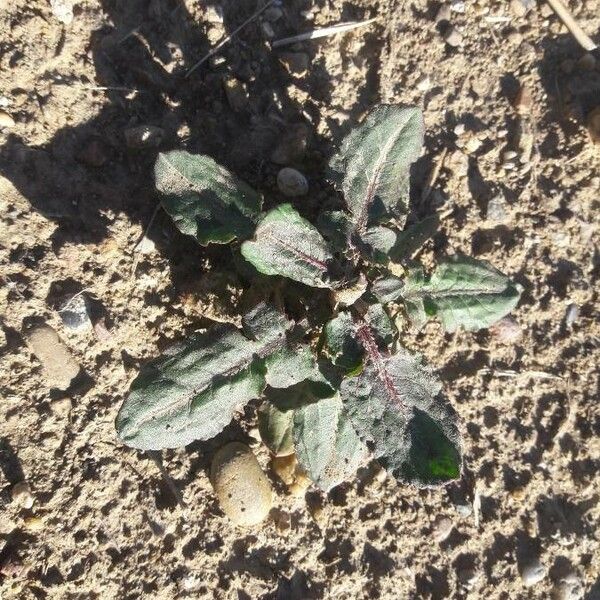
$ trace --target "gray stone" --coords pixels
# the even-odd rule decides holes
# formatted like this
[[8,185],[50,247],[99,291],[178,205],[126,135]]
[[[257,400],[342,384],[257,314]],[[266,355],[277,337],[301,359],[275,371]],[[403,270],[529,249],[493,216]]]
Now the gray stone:
[[447,44],[453,47],[458,47],[462,46],[463,42],[463,36],[456,28],[452,26],[445,32],[444,38]]
[[277,179],[277,184],[280,191],[287,197],[294,197],[306,195],[309,187],[306,177],[301,173],[295,169],[289,167],[285,167],[278,172]]
[[89,313],[89,302],[85,294],[77,294],[64,302],[59,309],[58,312],[64,325],[69,329],[76,331],[83,331],[91,328],[92,325]]
[[160,144],[164,136],[164,131],[162,128],[150,125],[141,125],[129,128],[124,131],[127,146],[132,149],[138,149],[157,148]]
[[526,587],[531,587],[535,585],[545,578],[546,574],[546,570],[537,557],[522,565],[521,573],[520,573],[522,581]]

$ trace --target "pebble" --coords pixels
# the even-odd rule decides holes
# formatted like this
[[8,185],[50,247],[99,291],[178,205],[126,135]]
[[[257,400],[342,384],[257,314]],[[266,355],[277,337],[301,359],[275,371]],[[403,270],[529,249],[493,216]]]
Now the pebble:
[[506,161],[511,161],[518,157],[518,153],[516,151],[512,150],[508,150],[508,151],[503,152],[503,160]]
[[124,131],[127,146],[132,149],[138,149],[157,148],[162,142],[164,135],[164,130],[160,127],[149,125],[142,125],[130,128],[129,128]]
[[223,80],[223,85],[228,103],[234,112],[240,112],[244,110],[248,103],[248,93],[245,84],[237,79],[232,77],[228,77]]
[[522,337],[522,329],[516,320],[510,316],[505,316],[489,328],[489,330],[492,335],[498,342],[506,344],[513,344],[518,342]]
[[597,61],[593,54],[589,53],[585,53],[578,61],[578,66],[583,70],[593,71],[596,67]]
[[442,3],[436,14],[435,18],[435,22],[440,23],[440,22],[449,21],[451,17],[451,9],[449,5],[445,3]]
[[593,143],[600,144],[600,106],[592,111],[587,118],[587,126],[590,137]]
[[205,17],[208,22],[213,23],[224,24],[224,16],[222,7],[218,5],[208,5],[205,9]]
[[12,501],[20,507],[26,509],[31,509],[34,503],[35,499],[27,482],[23,481],[14,485],[11,491],[11,497]]
[[454,526],[453,522],[447,517],[439,515],[435,520],[433,526],[432,531],[432,535],[435,541],[439,543],[442,542],[448,538]]
[[69,329],[80,332],[91,328],[92,324],[89,313],[89,302],[85,294],[78,294],[65,301],[59,309],[58,312],[64,325]]
[[264,520],[271,509],[273,501],[273,495],[270,483],[251,450],[246,446],[238,442],[233,442],[221,448],[214,456],[211,468],[211,481],[217,497],[224,512],[235,525],[248,526],[254,525]]
[[424,77],[420,78],[416,84],[417,90],[423,92],[427,92],[431,87],[431,80],[429,76],[422,76]]
[[24,519],[24,525],[27,530],[34,532],[40,531],[44,528],[44,523],[43,519],[37,516],[29,516]]
[[275,164],[286,165],[299,161],[305,154],[308,146],[310,135],[308,127],[301,123],[290,126],[284,133],[280,141],[275,148],[271,155],[271,159]]
[[296,197],[306,195],[308,191],[308,182],[305,176],[297,170],[289,167],[284,167],[279,172],[277,176],[277,184],[280,191],[287,197]]
[[53,401],[50,405],[50,409],[54,415],[60,418],[66,417],[70,414],[72,407],[72,400],[69,398],[64,398]]
[[284,52],[279,55],[279,60],[288,71],[290,74],[298,76],[305,74],[309,66],[309,57],[307,54],[300,52]]
[[575,303],[571,303],[567,306],[565,318],[565,323],[567,327],[571,327],[575,322],[579,316],[579,307]]
[[463,37],[461,33],[453,26],[451,26],[444,35],[444,38],[447,44],[453,47],[458,47],[462,46],[463,42]]
[[60,339],[55,330],[47,325],[39,325],[25,333],[27,343],[33,353],[42,365],[46,381],[50,387],[61,389],[67,389],[74,378],[79,374],[80,368],[71,355],[69,350]]
[[541,581],[546,575],[546,570],[537,557],[523,566],[520,574],[523,582],[526,587],[532,587]]
[[506,223],[509,219],[506,202],[500,194],[490,199],[488,202],[486,210],[486,219],[495,223]]
[[533,102],[533,98],[530,89],[526,84],[521,85],[513,102],[513,106],[519,115],[526,115],[530,114]]
[[311,484],[310,480],[300,467],[295,454],[279,457],[273,457],[272,462],[272,467],[277,475],[286,485],[292,496],[299,497],[303,496]]
[[511,0],[510,5],[511,10],[516,17],[522,17],[526,15],[535,5],[535,0]]
[[472,513],[472,506],[469,504],[457,504],[456,503],[455,508],[457,512],[462,518],[466,518],[470,516]]
[[3,110],[0,110],[0,128],[11,128],[15,126],[15,122],[13,118],[10,114]]
[[553,600],[581,600],[584,595],[584,589],[581,581],[575,573],[570,573],[561,579],[553,588]]
[[57,20],[66,25],[70,24],[73,20],[74,15],[73,10],[73,2],[70,0],[50,0],[51,9],[53,14]]

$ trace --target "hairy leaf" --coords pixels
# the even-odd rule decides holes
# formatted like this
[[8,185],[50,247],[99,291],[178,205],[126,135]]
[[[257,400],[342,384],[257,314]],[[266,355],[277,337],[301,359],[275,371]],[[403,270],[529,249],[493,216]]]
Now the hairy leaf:
[[[342,311],[324,326],[324,348],[334,364],[344,370],[348,376],[358,373],[361,369],[364,353],[364,349],[357,336],[357,325],[349,311]],[[369,306],[364,318],[369,325],[378,347],[383,350],[387,350],[394,339],[396,332],[395,328],[385,309],[379,304],[374,304]]]
[[520,295],[520,287],[512,282],[503,274],[488,263],[463,256],[457,256],[442,264],[441,263],[428,280],[419,269],[410,271],[406,279],[402,293],[410,317],[416,324],[422,324],[427,317],[438,316],[446,330],[451,332],[462,326],[469,331],[488,327],[507,314],[517,305]]
[[289,204],[283,204],[270,211],[258,225],[253,240],[244,242],[241,249],[243,256],[259,271],[268,275],[279,275],[313,287],[330,287],[327,279],[328,269],[332,256],[326,243],[316,228],[306,220]]
[[211,242],[226,243],[236,238],[243,239],[251,237],[260,213],[262,199],[258,193],[208,156],[204,155],[194,155],[184,151],[176,150],[159,154],[154,167],[156,188],[163,194],[162,205],[182,233],[195,237],[200,244],[205,245]]
[[311,479],[320,489],[327,491],[354,475],[358,467],[367,459],[368,451],[357,435],[345,411],[341,399],[337,395],[304,406],[294,411],[293,424],[294,443],[298,460]]
[[270,402],[264,402],[261,406],[258,412],[258,425],[261,437],[271,452],[276,456],[288,456],[294,452],[293,429],[294,410],[281,411]]
[[404,349],[393,355],[380,352],[368,327],[364,325],[358,329],[358,336],[366,351],[365,368],[358,376],[344,380],[340,389],[340,394],[357,433],[372,450],[379,462],[399,480],[421,486],[431,486],[446,483],[457,478],[461,468],[460,444],[455,415],[439,396],[441,386],[430,371],[421,364],[420,357],[411,355]]
[[403,224],[408,212],[409,167],[419,156],[423,140],[424,130],[421,111],[416,107],[402,107],[395,105],[380,105],[371,111],[364,121],[347,135],[336,154],[330,162],[331,177],[342,187],[348,208],[352,214],[355,230],[362,235],[369,225],[391,219]]
[[435,235],[439,227],[439,217],[436,215],[432,215],[412,225],[405,230],[398,234],[394,244],[388,253],[390,259],[397,262],[409,259],[421,248],[426,241]]
[[389,274],[373,282],[371,287],[371,291],[378,301],[384,304],[397,301],[401,297],[404,286],[404,281],[396,276]]
[[342,252],[348,248],[348,240],[352,231],[352,222],[349,215],[346,212],[340,211],[321,212],[317,220],[317,225],[319,230],[331,246],[336,250]]
[[130,391],[117,416],[116,427],[120,438],[129,446],[146,450],[183,446],[195,440],[206,440],[219,433],[249,400],[260,397],[266,385],[266,358],[284,348],[288,342],[285,333],[290,324],[281,320],[275,309],[262,305],[255,311],[264,315],[258,320],[267,321],[266,315],[270,315],[271,328],[261,330],[261,338],[249,339],[232,326],[217,326],[205,334],[192,336],[172,351],[147,365],[133,382]]

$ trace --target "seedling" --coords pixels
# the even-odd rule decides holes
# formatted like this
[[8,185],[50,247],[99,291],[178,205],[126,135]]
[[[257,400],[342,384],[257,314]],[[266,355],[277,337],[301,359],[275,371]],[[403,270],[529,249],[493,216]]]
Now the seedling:
[[332,182],[343,192],[346,209],[321,214],[315,226],[288,203],[262,213],[262,196],[209,157],[176,150],[159,156],[154,170],[163,207],[181,231],[201,244],[234,242],[256,277],[295,287],[295,294],[317,287],[304,298],[324,298],[318,309],[292,321],[276,302],[259,302],[243,317],[241,330],[232,325],[220,325],[186,340],[146,366],[135,379],[117,417],[116,428],[124,444],[145,450],[177,447],[216,436],[252,400],[260,399],[259,422],[263,439],[274,454],[283,455],[295,451],[300,463],[316,486],[326,491],[352,476],[359,465],[372,456],[400,481],[420,486],[439,486],[460,477],[461,449],[456,414],[441,395],[441,384],[419,355],[411,354],[401,343],[400,331],[421,328],[428,319],[438,319],[446,331],[484,329],[505,315],[517,304],[521,289],[488,263],[461,256],[450,257],[430,272],[410,261],[422,244],[436,232],[437,219],[431,216],[404,231],[409,211],[409,168],[421,152],[424,122],[418,108],[384,105],[376,107],[344,140],[328,166]]

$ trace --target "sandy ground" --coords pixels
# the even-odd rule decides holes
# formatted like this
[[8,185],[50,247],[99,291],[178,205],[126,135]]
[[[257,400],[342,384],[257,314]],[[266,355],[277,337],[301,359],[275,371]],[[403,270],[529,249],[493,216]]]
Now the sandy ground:
[[[600,343],[598,316],[600,157],[583,124],[600,99],[600,64],[578,47],[556,18],[541,5],[524,15],[516,2],[457,2],[436,22],[440,2],[291,1],[245,28],[219,55],[185,78],[185,71],[256,9],[255,2],[222,2],[224,21],[201,1],[84,0],[76,3],[72,23],[62,25],[45,0],[0,0],[0,107],[15,123],[0,129],[0,332],[0,596],[7,599],[124,599],[493,598],[600,598],[598,350]],[[291,162],[309,177],[310,193],[295,204],[308,217],[332,200],[322,172],[333,143],[377,101],[423,105],[428,139],[413,174],[414,210],[419,217],[438,210],[443,216],[442,230],[423,252],[425,262],[458,250],[491,261],[525,287],[515,317],[519,329],[445,335],[434,322],[405,343],[423,352],[442,377],[447,395],[460,414],[466,465],[460,482],[436,491],[414,491],[377,476],[372,465],[325,497],[311,489],[304,498],[292,498],[273,476],[277,505],[264,525],[245,530],[232,528],[218,506],[206,474],[214,450],[231,438],[246,441],[255,419],[255,407],[213,441],[163,453],[163,463],[186,503],[179,506],[153,458],[120,445],[114,433],[114,418],[138,366],[182,336],[218,320],[237,321],[245,285],[230,271],[231,251],[221,248],[201,249],[177,232],[160,211],[147,234],[151,241],[136,247],[156,207],[150,168],[158,151],[178,147],[209,153],[267,195],[269,206],[280,202],[272,153],[282,137],[302,124],[311,134],[308,151]],[[25,342],[29,327],[44,322],[54,328],[83,372],[67,391],[56,390]],[[377,15],[381,18],[365,29],[292,48],[306,64],[289,71],[267,41],[312,28]],[[62,298],[83,290],[91,301],[93,327],[76,333],[65,327],[56,309]],[[570,3],[581,25],[597,39],[600,28],[600,2],[587,0]],[[134,128],[142,124],[162,128],[156,143],[136,143]],[[16,483],[27,481],[35,502],[29,509],[10,497]],[[435,162],[444,160],[432,193],[423,202],[422,190]],[[226,97],[222,80],[233,77],[246,88],[239,98]],[[545,577],[527,588],[523,576],[539,559]],[[258,447],[259,461],[268,469],[268,452]]]

